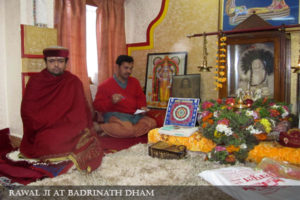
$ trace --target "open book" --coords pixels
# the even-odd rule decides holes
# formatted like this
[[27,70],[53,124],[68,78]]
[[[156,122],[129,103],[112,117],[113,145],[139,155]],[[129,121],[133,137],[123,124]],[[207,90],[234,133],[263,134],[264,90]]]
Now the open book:
[[198,127],[183,127],[171,125],[170,126],[166,126],[162,127],[158,130],[158,133],[163,134],[177,136],[185,137],[189,137],[195,132],[198,130]]

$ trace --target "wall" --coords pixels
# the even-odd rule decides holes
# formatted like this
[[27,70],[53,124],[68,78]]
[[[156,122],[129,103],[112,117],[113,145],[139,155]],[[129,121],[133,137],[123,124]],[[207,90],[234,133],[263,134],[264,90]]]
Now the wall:
[[[20,107],[22,98],[21,75],[21,48],[20,25],[21,24],[33,25],[33,6],[32,1],[26,0],[27,1],[21,0],[0,0],[0,46],[2,47],[0,55],[0,64],[1,62],[0,71],[1,71],[0,78],[0,129],[6,128],[10,128],[10,132],[15,135],[21,136],[23,134],[22,121],[20,115]],[[53,0],[46,0],[47,7],[48,27],[53,27]]]
[[[0,64],[1,62],[0,69],[0,118],[0,130],[9,127],[8,124],[8,119],[7,100],[7,80],[6,76],[7,72],[6,67],[7,66],[6,61],[6,51],[1,50],[0,57]],[[5,0],[0,0],[0,46],[3,47],[5,46]]]
[[[201,0],[169,0],[168,9],[165,17],[161,23],[154,29],[154,48],[147,50],[140,50],[132,51],[132,55],[135,60],[135,69],[133,75],[137,77],[140,80],[142,87],[145,83],[145,78],[147,59],[147,54],[150,53],[165,52],[184,51],[188,51],[187,74],[192,74],[199,73],[197,66],[202,65],[202,47],[203,37],[192,38],[190,39],[185,36],[190,34],[206,32],[213,32],[218,30],[218,0],[205,1]],[[206,73],[201,73],[201,97],[202,101],[208,99],[217,98],[217,92],[214,88],[213,81],[214,72],[208,72]],[[217,49],[216,41],[218,37],[214,36],[207,37],[208,57],[208,62],[209,66],[215,66],[215,60]]]
[[[53,28],[54,20],[53,22],[54,12],[54,0],[36,0],[36,16],[37,22],[39,22],[46,23],[48,28]],[[21,12],[21,24],[32,25],[34,25],[33,6],[33,1],[31,0],[30,1],[28,0],[24,1],[20,0]]]
[[146,34],[148,26],[151,22],[158,14],[160,10],[161,6],[162,0],[150,0],[152,1],[146,0],[125,0],[125,5],[124,3],[125,11],[125,16],[126,38],[126,42],[127,44],[134,43],[146,42]]
[[[203,44],[202,46],[203,37],[197,37],[189,39],[185,36],[190,34],[208,32],[213,32],[218,31],[218,6],[219,0],[204,1],[202,0],[169,0],[168,9],[166,15],[162,21],[154,30],[154,45],[152,49],[141,48],[130,51],[135,60],[135,69],[133,73],[140,81],[143,87],[145,84],[145,77],[148,53],[168,52],[179,51],[187,51],[188,53],[187,74],[195,74],[200,73],[197,68],[202,62]],[[204,101],[210,99],[214,99],[218,98],[218,92],[215,88],[214,81],[214,72],[201,72],[201,100]],[[207,36],[208,60],[208,65],[214,67],[216,64],[217,40],[217,36]],[[291,35],[291,65],[294,66],[298,63],[299,41],[299,33],[294,31]],[[296,113],[296,95],[297,75],[293,73],[291,75],[291,92],[290,101],[292,105],[292,109],[293,113]]]
[[7,96],[8,120],[9,126],[11,133],[16,134],[22,134],[22,123],[20,115],[20,107],[22,91],[21,90],[21,50],[20,46],[21,42],[20,37],[20,0],[11,0],[9,1],[5,1],[5,45],[4,45],[6,52],[6,59],[7,81]]

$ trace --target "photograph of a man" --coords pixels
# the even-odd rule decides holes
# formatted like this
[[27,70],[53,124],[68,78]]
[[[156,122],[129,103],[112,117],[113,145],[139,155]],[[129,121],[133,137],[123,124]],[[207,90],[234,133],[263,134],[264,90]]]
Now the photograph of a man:
[[198,74],[192,74],[190,75],[183,75],[173,76],[172,93],[172,97],[187,98],[200,98],[200,75]]
[[274,57],[272,52],[266,49],[260,48],[254,48],[245,52],[240,61],[240,71],[239,78],[238,87],[246,90],[250,90],[254,91],[260,88],[262,96],[274,96]]

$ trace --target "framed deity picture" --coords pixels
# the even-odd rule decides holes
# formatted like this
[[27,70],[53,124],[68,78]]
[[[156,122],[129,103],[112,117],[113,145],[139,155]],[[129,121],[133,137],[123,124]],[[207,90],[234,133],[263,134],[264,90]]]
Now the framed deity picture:
[[298,24],[299,12],[299,1],[297,0],[237,0],[219,0],[223,2],[222,3],[222,17],[223,27],[219,27],[224,29],[224,31],[231,30],[236,26],[242,22],[255,12],[257,15],[269,23],[274,26],[279,26],[283,24],[288,25],[294,24]]
[[177,75],[173,76],[172,87],[171,97],[190,98],[200,98],[200,74],[190,74],[186,75]]
[[145,90],[147,102],[147,106],[151,108],[166,108],[168,103],[169,97],[171,96],[172,88],[173,76],[178,75],[183,75],[186,73],[187,57],[187,52],[168,52],[166,53],[152,53],[148,54],[147,61],[147,66],[145,86]]
[[287,98],[289,91],[289,85],[287,68],[288,64],[288,59],[286,53],[286,49],[288,49],[288,40],[285,33],[274,31],[276,32],[264,33],[241,34],[227,38],[227,63],[226,65],[227,81],[219,91],[219,96],[220,98],[237,96],[237,91],[240,91],[240,87],[244,91],[250,91],[253,97],[258,96],[274,98],[279,101],[283,101],[290,102]]

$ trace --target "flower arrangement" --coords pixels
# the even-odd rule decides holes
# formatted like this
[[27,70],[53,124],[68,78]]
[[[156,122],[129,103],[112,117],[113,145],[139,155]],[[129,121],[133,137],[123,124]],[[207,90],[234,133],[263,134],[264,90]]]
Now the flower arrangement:
[[228,163],[233,164],[237,161],[244,162],[248,155],[248,153],[258,142],[260,140],[266,139],[267,135],[273,130],[280,121],[286,120],[289,115],[289,107],[284,103],[279,103],[269,98],[262,98],[252,103],[252,106],[247,109],[243,109],[235,110],[234,105],[238,102],[233,98],[213,100],[203,102],[200,106],[199,125],[204,136],[217,144],[217,145],[208,155],[208,159],[218,161],[221,163]]

